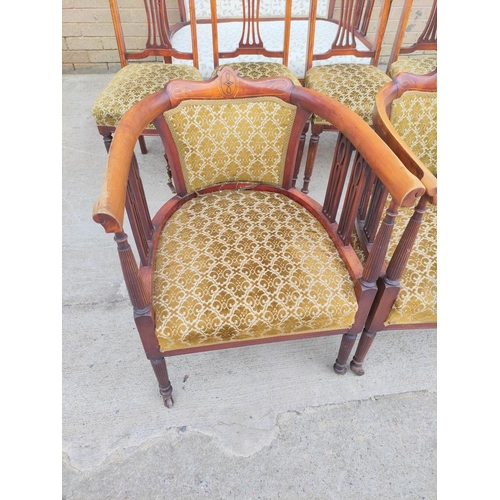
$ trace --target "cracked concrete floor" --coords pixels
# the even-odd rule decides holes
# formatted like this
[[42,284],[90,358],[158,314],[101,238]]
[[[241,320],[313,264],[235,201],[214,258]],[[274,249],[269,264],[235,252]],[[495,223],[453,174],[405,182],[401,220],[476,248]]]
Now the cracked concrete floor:
[[[386,332],[377,337],[366,361],[366,375],[360,378],[349,372],[343,378],[334,374],[332,367],[341,337],[320,338],[169,358],[168,364],[174,390],[175,406],[170,411],[162,406],[152,369],[145,357],[134,324],[112,237],[91,220],[92,207],[99,194],[106,162],[106,152],[90,112],[93,101],[112,75],[63,75],[63,498],[73,499],[236,498],[290,498],[319,499],[436,498],[436,330]],[[149,154],[138,156],[145,187],[156,210],[167,192],[160,141],[153,138],[148,139]],[[321,202],[328,165],[326,158],[335,138],[333,133],[322,135],[310,194]]]

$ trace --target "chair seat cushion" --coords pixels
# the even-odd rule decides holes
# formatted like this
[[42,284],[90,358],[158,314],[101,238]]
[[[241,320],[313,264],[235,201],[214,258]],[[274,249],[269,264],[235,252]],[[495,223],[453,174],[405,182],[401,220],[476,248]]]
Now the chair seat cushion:
[[403,57],[392,63],[387,72],[392,80],[397,74],[402,72],[423,75],[430,73],[437,69],[437,58],[434,54],[429,56]]
[[[391,80],[383,71],[369,64],[335,64],[326,66],[317,66],[308,70],[305,79],[305,87],[320,92],[341,102],[359,115],[367,124],[372,125],[372,115],[376,95],[380,88]],[[329,125],[327,121],[317,116],[313,116],[314,124]]]
[[[175,79],[202,80],[201,74],[194,66],[160,63],[133,63],[120,69],[94,102],[92,113],[98,126],[106,126],[115,127],[126,111],[137,102],[151,94],[163,88],[168,81]],[[155,128],[151,123],[147,128]]]
[[154,277],[153,303],[157,335],[162,352],[229,342],[264,339],[272,337],[350,328],[358,310],[353,281],[324,228],[309,211],[282,194],[249,190],[225,190],[196,197],[180,207],[167,222],[162,231],[156,251]]
[[287,77],[292,80],[295,85],[301,85],[300,82],[292,71],[284,65],[278,63],[264,62],[238,62],[240,63],[223,64],[215,68],[211,76],[214,77],[217,75],[217,71],[221,70],[224,66],[229,66],[238,72],[238,76],[245,78],[254,79],[282,76]]

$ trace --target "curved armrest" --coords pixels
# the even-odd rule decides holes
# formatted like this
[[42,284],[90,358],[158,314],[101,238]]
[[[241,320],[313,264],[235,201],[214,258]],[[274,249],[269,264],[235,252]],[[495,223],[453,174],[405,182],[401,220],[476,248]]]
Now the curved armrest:
[[163,89],[144,99],[127,111],[119,123],[111,145],[101,194],[94,206],[93,213],[93,219],[104,226],[106,232],[123,232],[123,225],[128,176],[135,145],[144,128],[156,118],[163,108],[167,107],[169,103],[169,97]]
[[[386,187],[397,204],[403,206],[412,206],[425,191],[420,181],[409,172],[385,143],[358,115],[342,104],[320,93],[296,86],[288,79],[281,77],[272,79],[253,80],[241,79],[236,80],[237,97],[250,97],[256,95],[276,95],[328,120],[347,137]],[[118,125],[111,146],[101,195],[94,206],[93,217],[95,221],[102,224],[107,232],[123,232],[123,224],[129,171],[136,141],[146,126],[157,118],[161,119],[162,113],[179,99],[221,98],[220,92],[227,91],[224,86],[226,76],[221,75],[207,82],[192,82],[177,80],[170,82],[165,88],[145,98],[127,111]],[[234,92],[230,98],[235,98]]]
[[344,134],[368,163],[373,171],[388,190],[397,204],[404,207],[413,206],[417,198],[421,197],[425,192],[421,182],[408,172],[405,167],[394,153],[378,136],[364,120],[346,106],[339,102],[318,92],[308,89],[295,87],[292,93],[292,102],[327,120],[340,132]]
[[408,170],[420,180],[424,186],[427,194],[432,200],[433,205],[437,203],[437,179],[428,169],[409,147],[396,130],[390,120],[388,111],[393,101],[398,98],[405,92],[409,90],[430,91],[436,92],[437,88],[437,72],[434,72],[429,75],[415,75],[406,73],[402,73],[396,76],[394,80],[383,87],[376,96],[373,118],[374,129],[379,135],[394,152]]

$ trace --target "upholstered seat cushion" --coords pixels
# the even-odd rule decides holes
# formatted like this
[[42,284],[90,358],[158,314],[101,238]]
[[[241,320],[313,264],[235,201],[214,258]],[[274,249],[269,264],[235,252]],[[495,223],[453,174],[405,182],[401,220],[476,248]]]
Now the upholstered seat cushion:
[[407,91],[399,98],[394,100],[391,106],[391,122],[401,137],[429,170],[437,177],[437,92]]
[[217,75],[217,71],[221,70],[225,66],[229,66],[238,72],[238,76],[245,78],[254,79],[282,76],[287,77],[292,80],[295,85],[301,85],[300,82],[291,70],[282,64],[266,62],[238,62],[240,63],[223,64],[215,68],[211,76],[214,77]]
[[437,57],[433,55],[428,56],[404,57],[392,63],[387,72],[392,80],[397,74],[402,72],[423,75],[430,73],[437,69]]
[[[380,88],[392,80],[382,71],[370,64],[334,64],[326,66],[319,66],[309,69],[305,78],[305,87],[319,92],[335,99],[344,104],[359,115],[368,124],[372,125],[372,114],[376,95]],[[312,120],[317,124],[330,125],[327,121],[315,115]]]
[[156,250],[153,301],[157,335],[162,352],[217,344],[223,342],[263,339],[271,337],[349,328],[353,322],[357,307],[353,281],[323,227],[309,211],[282,194],[248,190],[225,190],[197,197],[187,202],[173,214],[164,227]]
[[[133,63],[120,69],[94,102],[92,113],[98,126],[106,126],[115,127],[128,109],[137,102],[151,94],[163,88],[168,81],[175,79],[203,80],[201,73],[194,66],[160,63]],[[147,128],[154,128],[151,123]]]

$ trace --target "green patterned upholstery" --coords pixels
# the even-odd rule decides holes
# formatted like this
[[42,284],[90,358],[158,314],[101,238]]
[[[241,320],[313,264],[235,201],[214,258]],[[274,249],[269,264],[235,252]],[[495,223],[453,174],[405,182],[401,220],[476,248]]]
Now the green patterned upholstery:
[[260,97],[244,99],[203,101],[205,100],[183,101],[174,109],[167,111],[164,115],[178,149],[187,191],[192,192],[211,185],[235,181],[261,182],[281,186],[287,149],[296,111],[296,107],[274,97]]
[[[335,99],[344,104],[359,115],[368,124],[372,125],[372,116],[375,97],[380,88],[391,80],[383,71],[371,65],[365,64],[333,64],[335,65],[315,66],[307,71],[305,79],[305,87],[319,92]],[[314,124],[330,125],[327,121],[314,115]]]
[[290,78],[295,85],[301,85],[299,80],[291,70],[282,64],[267,62],[242,62],[238,63],[224,64],[218,66],[212,73],[212,77],[216,76],[218,71],[224,67],[229,66],[238,72],[238,76],[251,79],[258,79],[271,77],[284,76]]
[[282,194],[247,190],[226,190],[196,197],[179,208],[167,222],[158,243],[155,265],[153,300],[157,336],[162,352],[217,344],[221,342],[255,340],[271,337],[348,328],[352,325],[357,309],[357,301],[352,280],[336,249],[322,225],[307,209]]
[[[191,66],[160,63],[133,63],[120,69],[94,102],[92,113],[98,126],[104,126],[115,127],[128,109],[143,98],[163,88],[168,81],[175,79],[202,80],[201,73],[195,68]],[[151,123],[147,128],[155,128]]]
[[430,73],[437,69],[437,56],[429,56],[403,57],[392,63],[387,72],[390,78],[393,79],[397,74],[402,72],[423,75]]
[[391,122],[401,137],[429,170],[437,177],[437,92],[405,91],[401,97],[393,101],[391,108]]

